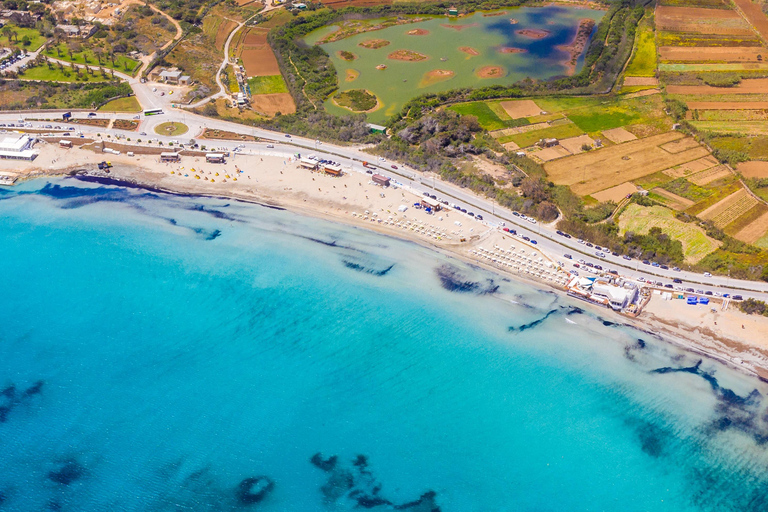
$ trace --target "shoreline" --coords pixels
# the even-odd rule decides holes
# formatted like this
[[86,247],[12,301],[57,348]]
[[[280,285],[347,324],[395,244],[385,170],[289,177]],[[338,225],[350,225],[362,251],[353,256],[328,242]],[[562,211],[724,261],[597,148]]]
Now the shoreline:
[[[276,160],[283,161],[279,158],[265,164],[277,178],[286,177],[283,191],[261,186],[262,176],[258,175],[246,185],[249,189],[235,189],[246,180],[243,175],[238,183],[210,184],[202,180],[171,178],[170,170],[158,175],[157,170],[144,169],[135,162],[115,162],[112,170],[108,173],[96,169],[95,161],[103,159],[100,155],[89,151],[93,158],[77,158],[80,162],[57,169],[31,169],[19,177],[18,183],[38,178],[71,177],[87,182],[136,188],[182,197],[206,197],[238,201],[356,227],[409,242],[491,272],[497,275],[530,285],[540,290],[552,291],[559,297],[570,300],[564,287],[492,265],[472,257],[470,249],[495,241],[510,240],[519,245],[524,243],[502,233],[459,217],[470,228],[463,242],[406,232],[374,222],[373,215],[367,222],[349,213],[380,209],[396,215],[386,207],[396,203],[411,204],[416,196],[406,199],[405,192],[390,205],[381,205],[391,200],[384,195],[397,196],[401,188],[375,189],[382,197],[377,199],[358,179],[368,177],[354,172],[346,174],[346,181],[316,173],[283,175],[283,171],[294,173],[285,165],[281,171]],[[709,326],[706,310],[698,322],[687,324],[692,308],[667,316],[674,304],[654,296],[649,303],[655,305],[635,319],[592,304],[574,300],[578,307],[586,309],[619,325],[625,325],[691,353],[708,358],[768,383],[768,336],[749,339],[723,335],[734,333],[738,324],[754,323],[758,331],[764,328],[768,334],[768,319],[731,311],[718,312],[714,315],[716,328]],[[324,199],[317,193],[329,184],[339,193],[357,192],[359,196],[341,202],[335,197]],[[442,213],[449,220],[448,224],[460,223],[452,210]],[[377,207],[359,204],[363,197],[378,201]],[[416,222],[417,211],[409,208],[406,217]],[[170,169],[170,165],[157,163],[154,167]],[[744,335],[752,334],[752,328],[742,330]],[[316,193],[307,189],[320,184]],[[357,185],[356,180],[361,184],[353,189],[347,185]],[[201,190],[207,186],[219,190]],[[298,183],[308,190],[299,190]],[[255,180],[258,187],[252,187]],[[114,160],[120,158],[109,155]]]

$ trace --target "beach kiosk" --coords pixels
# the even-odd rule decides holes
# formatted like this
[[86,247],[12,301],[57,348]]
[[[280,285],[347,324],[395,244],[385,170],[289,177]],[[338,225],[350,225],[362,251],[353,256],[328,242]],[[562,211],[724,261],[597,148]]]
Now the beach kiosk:
[[68,148],[72,148],[72,142],[69,140],[60,140],[59,143],[60,147],[70,149]]
[[318,163],[317,161],[312,159],[306,158],[301,158],[299,161],[299,166],[306,169],[315,170],[317,169]]
[[161,162],[178,162],[180,161],[180,157],[179,153],[175,152],[162,152],[160,156]]
[[209,163],[225,163],[225,155],[222,153],[207,153],[206,156],[206,162]]
[[442,207],[442,204],[436,200],[426,196],[421,198],[421,205],[425,208],[431,208],[435,211],[439,211]]
[[390,184],[390,178],[383,176],[379,174],[374,174],[372,177],[372,181],[376,184],[384,187],[388,187]]
[[340,165],[326,164],[324,164],[324,170],[327,174],[335,176],[340,176],[342,173],[342,169]]

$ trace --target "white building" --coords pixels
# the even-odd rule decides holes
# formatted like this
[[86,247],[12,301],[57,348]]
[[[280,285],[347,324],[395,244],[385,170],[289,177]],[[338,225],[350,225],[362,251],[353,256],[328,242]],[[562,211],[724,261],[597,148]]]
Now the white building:
[[37,157],[38,152],[32,149],[35,139],[30,138],[28,134],[12,134],[4,137],[0,142],[0,159],[33,160]]
[[623,309],[636,298],[637,288],[626,288],[617,286],[604,282],[598,281],[593,284],[592,289],[592,295],[607,299],[611,308],[615,310],[619,310]]

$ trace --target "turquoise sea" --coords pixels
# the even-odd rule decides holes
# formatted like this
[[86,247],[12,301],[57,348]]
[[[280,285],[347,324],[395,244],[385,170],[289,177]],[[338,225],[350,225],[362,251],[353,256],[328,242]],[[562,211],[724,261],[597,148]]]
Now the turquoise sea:
[[292,511],[397,510],[459,512],[520,511],[764,511],[768,505],[768,385],[693,354],[683,352],[645,332],[617,324],[619,317],[581,309],[578,303],[465,264],[410,243],[268,207],[219,199],[191,198],[70,178],[32,182],[0,191],[0,312],[0,511]]

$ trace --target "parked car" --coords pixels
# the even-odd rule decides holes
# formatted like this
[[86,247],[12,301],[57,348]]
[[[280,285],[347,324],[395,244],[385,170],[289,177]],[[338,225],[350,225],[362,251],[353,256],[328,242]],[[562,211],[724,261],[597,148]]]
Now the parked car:
[[537,243],[537,241],[535,240],[531,240],[531,244],[532,244],[536,245]]
[[627,260],[631,260],[631,257],[630,257],[626,255],[625,256],[624,254],[623,259]]
[[743,300],[743,297],[740,295],[733,295],[732,298],[734,300],[739,301]]
[[683,282],[682,279],[678,278],[674,278],[673,281],[673,283],[678,283],[678,284]]
[[704,272],[704,277],[712,277],[712,274],[708,272]]
[[666,288],[671,288],[669,289],[673,288],[673,285],[672,284],[668,284],[664,285],[665,287]]
[[588,242],[587,241],[586,246],[591,248],[595,246],[594,245]]
[[398,170],[398,166],[396,165],[391,165],[391,168],[396,170],[397,168]]
[[569,259],[569,260],[572,259],[572,255],[568,254],[564,254],[564,258]]
[[678,272],[682,271],[681,270],[679,267],[675,267],[671,270]]

